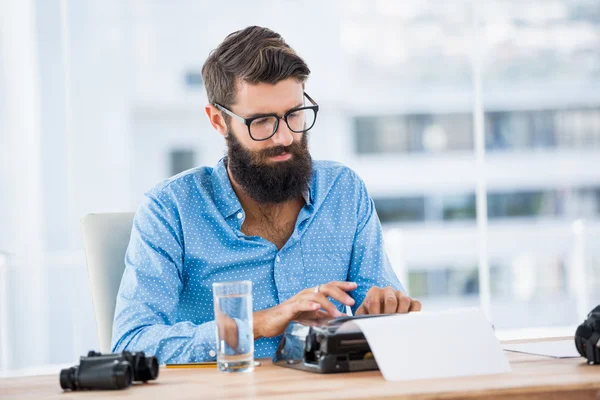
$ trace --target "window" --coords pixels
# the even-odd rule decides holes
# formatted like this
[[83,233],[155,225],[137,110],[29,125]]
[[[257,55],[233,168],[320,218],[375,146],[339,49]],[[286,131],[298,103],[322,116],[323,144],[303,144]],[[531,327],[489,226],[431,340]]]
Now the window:
[[474,220],[476,215],[475,196],[474,194],[469,194],[465,195],[459,195],[443,196],[443,220]]
[[472,150],[473,145],[472,138],[472,122],[469,114],[414,114],[410,115],[355,117],[354,121],[356,150],[358,154],[381,153],[412,153],[427,152],[434,153],[451,150]]
[[600,109],[596,108],[589,108],[591,109],[571,110],[558,111],[555,116],[554,121],[556,128],[556,139],[558,146],[568,148],[600,148]]
[[[490,192],[488,196],[488,217],[492,220],[500,220],[513,218],[540,217],[548,217],[552,218],[565,216],[575,218],[587,217],[594,218],[600,216],[600,187],[587,187],[570,190],[560,190],[504,192]],[[383,223],[391,222],[456,221],[474,221],[476,217],[476,202],[474,193],[450,194],[413,197],[402,197],[374,198],[374,202],[380,219]]]
[[537,191],[533,192],[497,193],[488,193],[488,218],[493,219],[519,217],[559,216],[561,213],[561,202],[559,197],[555,191]]
[[[454,298],[478,296],[479,290],[479,279],[477,265],[469,265],[435,266],[431,265],[426,268],[415,268],[410,271],[408,275],[409,283],[413,295],[421,298],[425,297],[438,298],[449,297]],[[497,294],[503,289],[501,283],[510,279],[510,277],[500,277],[503,270],[494,265],[491,269],[492,278],[492,291]]]
[[585,188],[581,188],[573,192],[573,196],[565,198],[565,214],[570,217],[575,218],[593,218],[600,215],[600,187],[587,187]]
[[[600,109],[587,108],[567,110],[505,111],[489,111],[485,113],[486,148],[492,151],[561,148],[600,148]],[[473,141],[472,120],[470,114],[455,113],[453,114],[418,114],[358,117],[354,118],[356,150],[358,154],[381,153],[399,153],[464,151],[473,149]]]
[[418,143],[411,139],[409,127],[405,118],[401,116],[381,116],[379,117],[360,117],[355,119],[356,143],[358,153],[405,153],[415,151],[418,147]]
[[486,146],[489,150],[539,148],[547,148],[554,147],[556,143],[555,136],[555,132],[553,120],[554,112],[548,111],[517,112],[512,111],[510,112],[488,112],[486,115]]
[[425,197],[407,197],[405,198],[377,198],[373,200],[379,217],[382,222],[400,221],[405,222],[409,222],[424,221],[425,217]]

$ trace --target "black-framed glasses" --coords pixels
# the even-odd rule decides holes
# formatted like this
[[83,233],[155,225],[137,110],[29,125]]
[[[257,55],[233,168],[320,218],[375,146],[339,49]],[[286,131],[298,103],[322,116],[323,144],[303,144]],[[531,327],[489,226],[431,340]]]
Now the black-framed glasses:
[[251,138],[256,141],[262,141],[270,139],[276,132],[279,126],[279,120],[283,119],[291,131],[297,133],[303,133],[309,130],[314,126],[319,108],[318,104],[306,93],[303,94],[312,104],[312,106],[304,106],[291,109],[282,116],[273,113],[256,115],[249,118],[245,118],[236,114],[222,105],[215,103],[215,107],[242,122],[248,127],[248,131]]

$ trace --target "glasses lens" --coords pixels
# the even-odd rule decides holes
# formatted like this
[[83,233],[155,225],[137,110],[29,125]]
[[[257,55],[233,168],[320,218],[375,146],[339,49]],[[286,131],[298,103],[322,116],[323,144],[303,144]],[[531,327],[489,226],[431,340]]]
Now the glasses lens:
[[250,125],[250,133],[253,139],[258,140],[265,139],[269,137],[273,134],[275,126],[277,122],[277,117],[267,116],[269,117],[264,117],[253,120]]
[[295,132],[301,132],[305,131],[309,129],[314,125],[316,117],[316,112],[312,109],[299,109],[287,115],[287,122],[290,129]]

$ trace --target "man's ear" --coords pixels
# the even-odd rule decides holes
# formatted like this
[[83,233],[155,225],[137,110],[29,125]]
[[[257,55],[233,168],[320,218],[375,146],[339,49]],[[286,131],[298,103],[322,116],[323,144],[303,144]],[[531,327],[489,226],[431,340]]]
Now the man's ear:
[[227,137],[227,127],[224,119],[221,113],[215,106],[211,104],[207,104],[205,107],[205,111],[210,122],[214,129],[218,131],[222,136]]

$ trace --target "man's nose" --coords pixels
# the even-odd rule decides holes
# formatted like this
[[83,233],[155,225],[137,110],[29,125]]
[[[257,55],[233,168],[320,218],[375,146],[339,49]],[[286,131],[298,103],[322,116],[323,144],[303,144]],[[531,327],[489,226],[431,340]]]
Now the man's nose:
[[289,128],[284,120],[281,117],[279,121],[278,127],[275,133],[271,138],[274,144],[280,146],[287,146],[291,145],[294,139],[292,131]]

